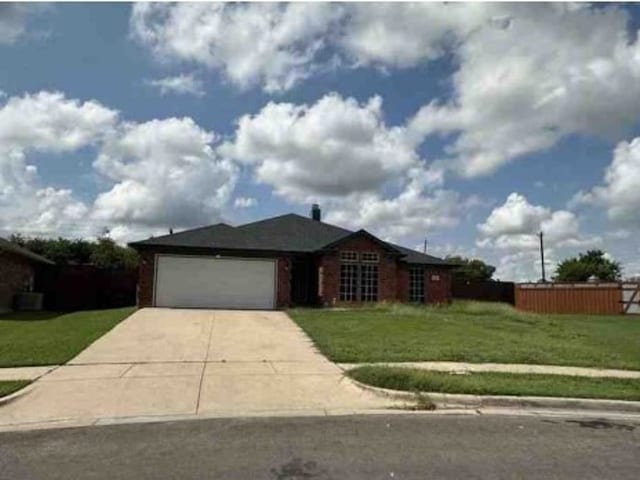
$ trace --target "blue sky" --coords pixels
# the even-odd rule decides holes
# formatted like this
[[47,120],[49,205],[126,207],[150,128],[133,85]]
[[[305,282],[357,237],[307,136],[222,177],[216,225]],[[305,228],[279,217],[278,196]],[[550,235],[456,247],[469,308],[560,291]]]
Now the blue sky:
[[638,235],[640,224],[640,140],[640,56],[638,8],[630,6],[467,4],[438,4],[184,5],[78,4],[32,5],[2,4],[0,12],[0,234],[53,235],[94,237],[107,228],[119,242],[220,221],[239,223],[292,211],[307,215],[311,202],[321,203],[325,220],[352,228],[365,228],[384,238],[417,248],[427,236],[431,253],[477,256],[497,265],[500,279],[535,280],[539,274],[535,234],[541,229],[547,234],[549,264],[589,248],[601,248],[624,265],[626,275],[640,274]]

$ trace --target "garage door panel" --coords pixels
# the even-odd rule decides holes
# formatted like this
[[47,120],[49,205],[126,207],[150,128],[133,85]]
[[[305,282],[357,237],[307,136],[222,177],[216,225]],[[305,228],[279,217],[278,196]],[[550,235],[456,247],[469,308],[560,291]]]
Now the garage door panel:
[[275,259],[252,259],[162,255],[157,257],[157,263],[155,301],[156,306],[206,308],[244,308],[267,309],[274,308],[275,288]]

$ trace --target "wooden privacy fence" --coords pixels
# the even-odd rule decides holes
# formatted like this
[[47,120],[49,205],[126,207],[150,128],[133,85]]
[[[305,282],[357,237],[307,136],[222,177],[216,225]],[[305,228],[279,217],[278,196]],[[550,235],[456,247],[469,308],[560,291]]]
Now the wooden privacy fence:
[[454,278],[452,282],[452,298],[482,301],[503,302],[514,305],[514,290],[515,284],[512,282],[490,281],[476,281],[456,279]]
[[623,314],[640,313],[640,284],[636,283],[528,283],[515,285],[515,307],[522,310],[540,313],[575,313],[598,314]]
[[47,310],[63,311],[114,308],[135,305],[138,274],[137,269],[104,269],[91,265],[65,265],[46,268],[36,276],[36,291],[44,293],[44,305]]

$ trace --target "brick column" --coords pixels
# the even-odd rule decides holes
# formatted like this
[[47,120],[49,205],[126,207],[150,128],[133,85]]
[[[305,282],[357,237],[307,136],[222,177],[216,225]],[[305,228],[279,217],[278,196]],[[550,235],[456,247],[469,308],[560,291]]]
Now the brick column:
[[138,277],[137,298],[137,303],[138,307],[149,307],[153,306],[153,288],[155,264],[155,255],[151,252],[141,252],[140,256],[138,268],[139,273]]
[[276,308],[286,308],[290,306],[291,276],[291,260],[287,257],[278,257],[277,262]]

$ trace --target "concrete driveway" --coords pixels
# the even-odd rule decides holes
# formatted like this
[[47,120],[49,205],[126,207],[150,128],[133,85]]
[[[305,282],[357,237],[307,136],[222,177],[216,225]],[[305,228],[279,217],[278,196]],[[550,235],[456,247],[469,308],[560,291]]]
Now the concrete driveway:
[[134,417],[177,417],[325,414],[349,413],[388,407],[389,402],[360,389],[343,376],[340,369],[317,352],[309,339],[285,313],[269,311],[245,311],[158,309],[147,308],[136,312],[69,362],[40,378],[26,394],[0,407],[0,429],[7,429],[107,423]]

